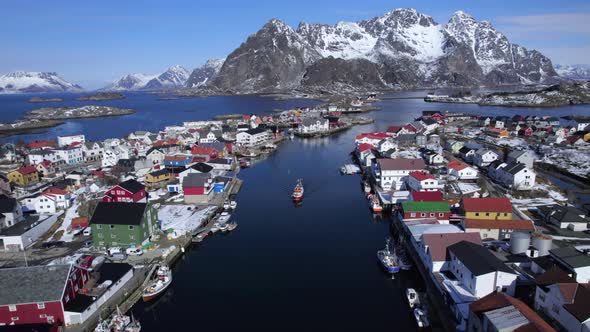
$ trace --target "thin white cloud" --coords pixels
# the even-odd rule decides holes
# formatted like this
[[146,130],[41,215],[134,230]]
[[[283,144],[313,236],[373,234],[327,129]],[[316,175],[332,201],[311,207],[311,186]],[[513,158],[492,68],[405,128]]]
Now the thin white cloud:
[[524,33],[554,32],[569,33],[590,33],[590,12],[582,13],[554,14],[522,16],[503,16],[496,18],[496,22],[503,26],[507,27],[512,31]]

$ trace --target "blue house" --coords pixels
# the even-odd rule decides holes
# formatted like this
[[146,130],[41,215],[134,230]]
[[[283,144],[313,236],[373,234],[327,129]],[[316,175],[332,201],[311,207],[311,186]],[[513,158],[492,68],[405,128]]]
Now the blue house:
[[174,156],[166,156],[164,159],[164,165],[167,167],[185,167],[192,162],[192,156],[178,155]]

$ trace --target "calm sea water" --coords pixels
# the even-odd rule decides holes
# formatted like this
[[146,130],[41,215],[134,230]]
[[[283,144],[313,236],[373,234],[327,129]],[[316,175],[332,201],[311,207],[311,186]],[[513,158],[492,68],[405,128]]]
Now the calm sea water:
[[[511,109],[470,105],[430,104],[417,99],[389,99],[379,103],[383,110],[370,113],[377,121],[328,138],[286,142],[269,158],[239,173],[245,184],[237,198],[238,208],[234,216],[239,226],[232,234],[210,236],[203,243],[189,251],[175,267],[173,286],[159,301],[149,304],[139,303],[131,309],[142,323],[143,331],[187,331],[192,330],[215,331],[315,331],[319,330],[362,331],[410,331],[415,329],[414,320],[405,303],[405,288],[416,286],[417,278],[413,273],[404,274],[392,281],[377,264],[376,251],[382,248],[388,233],[388,220],[375,219],[369,211],[357,176],[340,176],[337,169],[347,161],[356,135],[362,132],[383,130],[389,125],[411,121],[423,110],[449,110],[493,115],[534,114],[566,115],[588,113],[588,107],[567,107],[556,109]],[[157,101],[158,96],[136,93],[123,100],[104,102],[100,104],[138,109],[136,114],[122,117],[70,121],[43,134],[8,138],[4,140],[49,138],[59,134],[85,133],[90,140],[124,136],[134,130],[157,130],[165,126],[189,120],[208,119],[217,114],[232,113],[265,113],[269,110],[316,104],[307,100],[275,101],[269,98],[251,96],[237,97],[216,97]],[[41,106],[26,102],[31,96],[1,96],[0,101],[0,121],[14,120],[28,110]],[[290,197],[291,190],[297,178],[303,178],[307,192],[301,207],[294,207]],[[76,95],[64,95],[65,101],[50,106],[79,105],[83,103],[72,100]],[[397,96],[420,96],[426,92],[401,92]]]

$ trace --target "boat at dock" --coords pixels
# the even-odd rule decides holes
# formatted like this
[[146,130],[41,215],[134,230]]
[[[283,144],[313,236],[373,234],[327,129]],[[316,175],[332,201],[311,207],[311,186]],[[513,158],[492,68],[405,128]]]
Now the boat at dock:
[[375,195],[369,194],[367,197],[369,204],[370,207],[373,213],[381,213],[383,210],[383,208],[380,203],[378,198]]
[[392,274],[400,271],[400,267],[398,263],[398,259],[394,252],[390,250],[390,240],[389,237],[386,241],[386,245],[384,249],[377,251],[377,257],[379,261],[380,261],[382,265],[387,271],[387,272]]
[[235,222],[230,222],[232,223],[228,223],[227,226],[226,230],[224,230],[224,232],[228,232],[232,231],[237,228],[238,224]]
[[156,298],[163,294],[170,285],[172,281],[172,273],[169,267],[165,265],[161,265],[157,267],[152,276],[152,279],[148,285],[143,292],[142,297],[145,303]]
[[292,194],[292,197],[294,201],[301,201],[303,197],[304,191],[304,187],[302,181],[302,179],[298,179],[295,187]]
[[106,320],[100,319],[98,324],[94,331],[95,332],[137,332],[141,331],[141,325],[132,315],[131,317],[122,313],[117,305],[117,309],[110,319]]
[[412,310],[415,306],[416,307],[420,306],[420,299],[418,294],[415,289],[411,288],[407,288],[409,289],[406,289],[406,296],[408,303],[409,306]]
[[217,224],[219,224],[219,225],[227,223],[230,219],[231,218],[231,214],[225,211],[221,213],[217,220]]
[[430,326],[430,323],[428,319],[426,311],[422,308],[416,307],[413,311],[416,322],[418,328],[425,328]]
[[239,160],[240,168],[247,168],[251,166],[251,164],[249,160],[242,158]]
[[230,208],[232,209],[236,209],[237,205],[237,202],[235,200],[231,200],[230,203]]
[[230,207],[230,202],[227,200],[225,200],[223,204],[223,209],[228,210]]
[[370,193],[371,191],[371,187],[368,181],[363,181],[363,188],[365,193]]

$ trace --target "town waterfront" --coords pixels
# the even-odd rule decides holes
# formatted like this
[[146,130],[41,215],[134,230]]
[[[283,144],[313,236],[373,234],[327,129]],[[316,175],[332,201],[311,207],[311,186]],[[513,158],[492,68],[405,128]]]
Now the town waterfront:
[[[357,127],[330,137],[317,139],[300,139],[284,142],[274,154],[238,175],[245,182],[237,198],[238,208],[233,217],[241,226],[229,235],[208,238],[185,255],[174,268],[174,282],[168,292],[157,302],[146,305],[140,302],[132,308],[132,314],[142,322],[142,331],[180,331],[189,326],[206,331],[264,330],[299,331],[319,330],[408,331],[415,329],[414,319],[405,302],[405,288],[416,286],[418,276],[412,272],[399,274],[394,281],[382,271],[375,256],[377,250],[382,248],[389,233],[389,221],[370,214],[357,176],[341,176],[337,169],[348,160],[355,134],[383,130],[389,125],[409,122],[426,109],[497,115],[527,114],[556,115],[583,114],[588,110],[584,106],[553,109],[518,109],[425,103],[419,99],[388,99],[376,105],[383,109],[367,114],[376,119],[376,123]],[[130,94],[127,99],[92,103],[75,101],[72,95],[64,95],[67,101],[48,106],[96,104],[137,109],[137,113],[125,117],[73,120],[42,134],[7,137],[3,141],[30,140],[69,134],[83,133],[91,140],[125,136],[133,130],[155,130],[184,121],[209,119],[216,115],[226,113],[263,114],[272,110],[317,104],[317,101],[305,100],[276,101],[272,99],[254,96],[218,97],[158,101],[159,96],[146,94]],[[3,96],[0,100],[0,120],[9,121],[20,117],[26,111],[41,105],[25,103],[31,96]],[[306,195],[301,207],[295,207],[289,196],[297,178],[303,178],[306,188]],[[406,93],[402,95],[420,95],[425,92]]]

